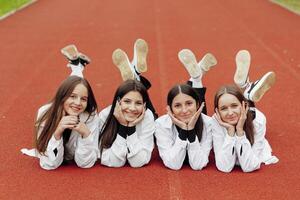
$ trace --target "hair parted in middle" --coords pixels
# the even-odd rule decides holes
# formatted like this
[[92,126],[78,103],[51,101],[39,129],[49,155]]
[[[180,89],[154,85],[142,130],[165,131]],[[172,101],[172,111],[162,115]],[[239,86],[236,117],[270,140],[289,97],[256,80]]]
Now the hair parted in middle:
[[[193,98],[196,102],[197,110],[198,110],[202,102],[200,102],[200,98],[198,94],[194,88],[187,84],[180,84],[173,86],[169,91],[167,97],[167,103],[171,110],[172,112],[172,104],[175,97],[180,93],[185,94]],[[200,115],[195,125],[195,131],[199,141],[200,143],[202,138],[203,125],[203,121],[201,115]]]

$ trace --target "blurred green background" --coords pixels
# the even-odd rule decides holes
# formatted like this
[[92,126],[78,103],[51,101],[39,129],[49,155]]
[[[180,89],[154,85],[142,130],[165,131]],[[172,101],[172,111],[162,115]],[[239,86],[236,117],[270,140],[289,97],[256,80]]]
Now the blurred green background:
[[33,0],[0,0],[0,16],[1,16],[11,11],[15,10],[19,8],[23,5],[32,1]]
[[299,14],[300,14],[300,0],[273,0],[271,1],[279,4]]

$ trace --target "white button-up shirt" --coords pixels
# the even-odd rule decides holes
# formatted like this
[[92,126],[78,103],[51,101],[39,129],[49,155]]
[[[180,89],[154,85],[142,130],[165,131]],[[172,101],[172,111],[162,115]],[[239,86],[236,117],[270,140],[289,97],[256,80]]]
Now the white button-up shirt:
[[179,170],[182,166],[185,159],[186,153],[188,154],[189,162],[192,169],[196,170],[200,170],[207,165],[210,151],[212,147],[212,138],[210,129],[210,125],[211,117],[201,114],[203,122],[203,128],[201,141],[199,142],[197,135],[195,141],[191,143],[187,140],[184,141],[179,138],[178,134],[179,134],[169,115],[166,114],[160,117],[156,121],[156,128],[155,135],[158,147],[160,157],[163,161],[164,165],[169,168],[175,170]]
[[266,119],[263,113],[256,109],[256,116],[253,121],[254,129],[254,143],[251,147],[250,141],[246,138],[245,133],[242,137],[236,136],[232,137],[228,135],[226,128],[220,125],[213,115],[212,126],[213,145],[215,156],[216,165],[219,170],[225,172],[230,172],[235,165],[240,165],[244,172],[250,172],[260,168],[261,163],[270,164],[278,162],[278,158],[272,155],[272,150],[268,142],[265,137],[266,131]]
[[[154,146],[154,136],[153,136],[155,128],[155,124],[153,114],[148,108],[145,112],[144,118],[136,126],[136,131],[125,139],[118,134],[111,147],[109,148],[103,149],[102,153],[100,156],[101,164],[111,167],[121,167],[125,164],[127,159],[131,167],[140,167],[144,165],[149,163],[152,153]],[[100,123],[100,129],[101,131],[111,109],[111,105],[103,110],[99,113]]]

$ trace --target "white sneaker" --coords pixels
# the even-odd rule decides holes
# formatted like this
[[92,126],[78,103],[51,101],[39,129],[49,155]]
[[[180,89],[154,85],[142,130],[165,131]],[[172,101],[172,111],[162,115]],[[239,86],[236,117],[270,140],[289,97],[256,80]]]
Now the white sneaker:
[[244,88],[249,80],[248,75],[250,64],[251,56],[250,58],[250,53],[246,50],[241,50],[237,53],[236,58],[236,71],[234,75],[234,80],[235,84],[241,88]]
[[191,50],[187,49],[183,49],[178,53],[178,57],[180,61],[184,66],[188,72],[191,77],[196,79],[196,78],[201,76],[202,74],[201,69],[197,64],[196,58],[194,54]]
[[276,76],[274,72],[268,72],[259,80],[254,83],[249,84],[244,92],[244,97],[249,100],[254,102],[258,102],[269,89],[274,85],[276,78]]
[[70,63],[74,65],[78,65],[79,63],[85,66],[91,62],[91,59],[86,55],[78,51],[75,45],[73,44],[71,44],[61,49],[61,53],[68,59]]
[[127,54],[122,50],[121,49],[117,49],[113,52],[112,56],[112,60],[115,65],[116,66],[117,66],[120,71],[123,81],[130,79],[134,80],[135,76],[134,77],[134,73],[132,70],[131,65],[128,58]]
[[198,64],[198,65],[203,71],[204,72],[206,73],[208,71],[214,66],[217,64],[217,61],[215,57],[210,53],[206,53],[208,54],[205,54],[203,58],[202,58]]
[[135,68],[138,73],[143,73],[147,71],[147,60],[148,46],[145,40],[141,39],[137,39],[135,42],[134,47],[134,54],[132,64]]
[[61,49],[61,53],[65,56],[66,56],[69,61],[70,59],[70,61],[78,59],[79,55],[79,53],[75,45],[73,44],[69,45],[67,45],[67,46]]

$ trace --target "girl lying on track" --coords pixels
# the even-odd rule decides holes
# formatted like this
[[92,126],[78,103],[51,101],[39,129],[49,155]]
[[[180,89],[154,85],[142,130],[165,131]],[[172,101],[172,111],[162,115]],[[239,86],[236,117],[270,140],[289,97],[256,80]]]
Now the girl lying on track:
[[131,167],[141,167],[148,163],[149,163],[154,145],[154,139],[153,135],[155,130],[154,115],[155,111],[147,93],[147,87],[151,84],[143,77],[139,76],[139,74],[147,70],[146,58],[148,50],[147,42],[139,38],[134,45],[134,58],[132,63],[130,63],[126,53],[120,49],[115,50],[112,56],[113,62],[119,69],[124,82],[120,85],[116,91],[111,105],[106,108],[99,113],[100,123],[100,132],[99,143],[101,164],[111,167],[120,167],[124,166],[127,160]]
[[249,82],[248,74],[250,63],[250,55],[247,50],[242,50],[237,54],[236,59],[237,68],[234,77],[234,81],[237,86],[222,86],[216,93],[214,102],[215,112],[212,123],[212,127],[213,145],[215,156],[216,165],[219,170],[225,172],[231,172],[235,165],[239,165],[244,172],[250,172],[260,168],[261,164],[270,164],[278,162],[277,158],[271,154],[272,150],[268,142],[265,137],[266,133],[266,118],[263,113],[254,107],[254,102],[258,102],[269,88],[275,83],[275,72],[267,72],[261,79],[253,83]]
[[70,45],[62,49],[62,53],[67,57],[70,63],[68,65],[72,70],[71,76],[64,80],[59,87],[54,97],[50,102],[39,109],[37,115],[37,119],[35,123],[36,137],[35,149],[30,150],[24,149],[20,150],[25,154],[39,158],[41,168],[48,170],[55,169],[61,165],[65,159],[65,161],[73,160],[74,159],[77,165],[82,168],[89,168],[93,166],[98,157],[98,140],[99,130],[98,125],[97,106],[93,92],[87,80],[83,78],[82,71],[85,65],[89,63],[90,59],[82,53],[79,53],[74,45]]
[[167,113],[156,120],[156,128],[155,135],[160,156],[165,166],[171,169],[178,170],[182,167],[184,161],[188,162],[192,169],[196,170],[200,170],[207,165],[210,151],[212,147],[212,136],[210,130],[211,129],[210,124],[211,118],[206,115],[205,98],[206,89],[202,84],[202,77],[210,68],[217,64],[215,57],[211,54],[206,54],[198,64],[195,57],[191,50],[185,49],[179,52],[178,57],[187,70],[191,77],[187,84],[176,85],[172,88],[170,90],[167,97]]

